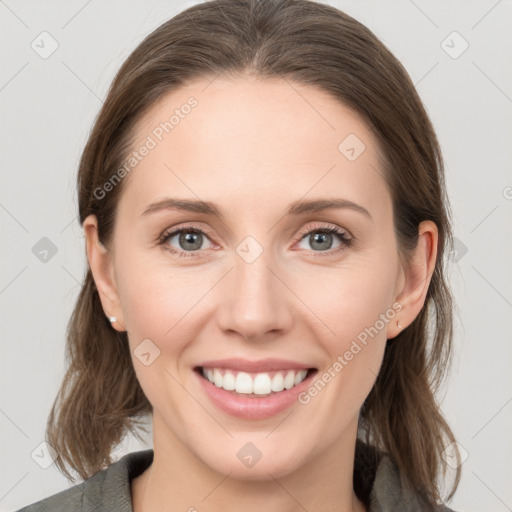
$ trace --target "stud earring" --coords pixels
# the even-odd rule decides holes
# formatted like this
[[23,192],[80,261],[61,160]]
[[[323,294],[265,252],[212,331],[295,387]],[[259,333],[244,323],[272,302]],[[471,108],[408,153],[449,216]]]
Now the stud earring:
[[116,316],[110,316],[109,319],[111,323],[113,323],[117,321],[117,320]]
[[397,325],[397,327],[400,329],[402,329],[402,326],[398,320]]

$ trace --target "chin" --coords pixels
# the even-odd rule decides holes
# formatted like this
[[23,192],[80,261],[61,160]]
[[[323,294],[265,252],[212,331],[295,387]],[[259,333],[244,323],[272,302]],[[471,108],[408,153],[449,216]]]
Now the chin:
[[225,475],[229,474],[231,478],[248,481],[262,481],[285,476],[297,470],[306,463],[307,459],[303,444],[297,446],[289,445],[285,448],[277,438],[274,443],[269,439],[256,440],[256,436],[243,436],[243,439],[230,439],[228,443],[219,443],[223,448],[221,452],[210,451],[197,454],[205,464],[215,471]]

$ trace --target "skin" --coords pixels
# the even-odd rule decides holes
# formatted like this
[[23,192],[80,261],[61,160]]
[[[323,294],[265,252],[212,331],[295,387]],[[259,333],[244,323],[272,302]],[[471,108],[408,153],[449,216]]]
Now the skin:
[[[245,76],[232,79],[200,80],[167,95],[153,106],[138,126],[134,149],[139,147],[154,128],[193,95],[199,103],[126,177],[117,213],[112,247],[108,250],[98,242],[96,218],[91,216],[84,221],[88,258],[106,315],[116,315],[115,330],[127,330],[136,375],[153,408],[154,460],[150,468],[133,480],[131,488],[134,512],[199,510],[294,511],[365,511],[355,495],[352,482],[358,413],[379,372],[387,339],[393,338],[413,321],[422,308],[435,264],[438,237],[436,226],[428,220],[419,226],[419,241],[407,264],[401,259],[393,227],[391,195],[380,172],[378,140],[359,116],[318,88],[280,80],[263,80]],[[265,420],[246,420],[229,416],[214,405],[200,388],[191,369],[205,360],[228,357],[293,359],[325,371],[365,328],[370,326],[398,300],[402,308],[308,405],[296,403],[281,414]],[[146,206],[167,196],[212,201],[223,211],[224,221],[202,213],[167,210],[140,217]],[[293,216],[284,214],[289,204],[298,199],[344,198],[365,207],[370,216],[351,209],[327,210]],[[200,250],[192,251],[175,236],[166,245],[192,256],[181,258],[168,252],[156,241],[167,229],[189,224],[208,231]],[[300,231],[316,229],[318,225],[339,227],[353,238],[353,244],[336,253],[343,241],[334,233],[324,249],[316,247],[309,234],[299,235]],[[348,134],[355,134],[367,147],[355,161],[349,161],[337,148]],[[248,264],[235,250],[247,236],[252,236],[264,251],[256,260]],[[148,337],[161,354],[147,367],[132,352]],[[249,441],[263,453],[261,459],[251,468],[242,464],[235,454]]]

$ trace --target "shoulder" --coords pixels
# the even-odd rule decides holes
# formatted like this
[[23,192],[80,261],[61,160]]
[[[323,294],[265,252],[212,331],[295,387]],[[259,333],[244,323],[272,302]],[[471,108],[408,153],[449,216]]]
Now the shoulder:
[[371,497],[375,511],[414,512],[423,512],[429,510],[432,512],[456,512],[443,504],[438,504],[433,510],[429,507],[419,494],[408,488],[405,481],[398,468],[391,458],[387,455],[383,455],[378,465],[373,486],[371,493]]
[[[406,480],[392,459],[385,452],[380,452],[370,445],[358,440],[356,446],[354,473],[354,487],[357,495],[365,504],[370,512],[424,512],[430,509],[419,495],[408,487]],[[456,512],[442,503],[430,512]]]
[[98,511],[121,512],[132,512],[130,487],[130,483],[133,478],[143,472],[151,463],[153,459],[153,450],[150,449],[127,454],[107,468],[95,474],[83,482],[16,511],[18,512],[94,512]]

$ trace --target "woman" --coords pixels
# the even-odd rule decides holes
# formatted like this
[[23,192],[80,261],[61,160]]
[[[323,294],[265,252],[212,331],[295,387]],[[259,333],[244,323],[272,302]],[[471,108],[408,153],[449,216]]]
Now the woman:
[[[74,471],[84,482],[22,510],[122,510],[140,512],[187,510],[280,510],[400,511],[451,510],[442,505],[437,477],[445,475],[444,451],[458,459],[457,444],[433,396],[449,361],[451,342],[451,297],[445,278],[443,257],[452,239],[440,149],[430,121],[410,79],[401,64],[366,27],[333,7],[304,0],[215,0],[189,8],[155,30],[133,52],[117,73],[83,153],[78,174],[79,214],[85,235],[89,267],[69,326],[67,351],[69,367],[48,421],[47,440],[60,470],[71,479]],[[131,453],[112,464],[111,452],[147,413],[152,417],[154,449]],[[457,469],[449,500],[461,476]]]

